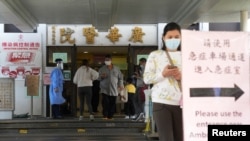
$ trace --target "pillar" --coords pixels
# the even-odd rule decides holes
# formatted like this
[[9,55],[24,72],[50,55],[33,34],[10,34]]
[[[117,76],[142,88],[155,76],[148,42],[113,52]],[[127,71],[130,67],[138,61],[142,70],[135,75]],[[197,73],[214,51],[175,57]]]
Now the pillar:
[[248,11],[244,10],[246,11],[241,11],[240,14],[240,30],[243,31],[247,31],[247,27],[248,15]]

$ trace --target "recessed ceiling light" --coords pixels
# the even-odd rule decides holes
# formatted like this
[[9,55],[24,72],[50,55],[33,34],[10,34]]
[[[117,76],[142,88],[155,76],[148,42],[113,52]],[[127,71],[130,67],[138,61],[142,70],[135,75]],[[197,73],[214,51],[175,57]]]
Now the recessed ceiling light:
[[83,53],[88,53],[88,51],[84,51]]

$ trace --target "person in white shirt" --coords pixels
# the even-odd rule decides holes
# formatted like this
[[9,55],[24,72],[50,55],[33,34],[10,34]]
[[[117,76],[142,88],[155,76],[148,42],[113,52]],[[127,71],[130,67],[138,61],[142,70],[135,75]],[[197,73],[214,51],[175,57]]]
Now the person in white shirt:
[[[159,136],[159,141],[183,141],[183,127],[182,118],[181,99],[182,95],[181,88],[178,81],[182,80],[181,79],[181,54],[180,50],[181,34],[181,27],[176,23],[172,22],[167,24],[164,28],[162,37],[163,45],[162,49],[151,52],[148,57],[147,60],[144,73],[143,75],[143,79],[146,84],[153,84],[152,91],[151,95],[153,104],[153,115],[156,125]],[[173,67],[170,60],[167,55],[167,50],[168,52],[175,67]]]
[[92,92],[93,80],[94,80],[98,79],[99,75],[99,73],[95,70],[90,67],[89,68],[89,63],[87,59],[84,59],[82,63],[82,65],[76,72],[73,79],[73,83],[76,84],[77,84],[78,90],[78,95],[80,102],[80,115],[79,120],[83,120],[84,104],[85,99],[84,99],[86,96],[86,100],[88,108],[90,115],[90,120],[93,121],[94,119],[94,115],[91,102],[92,100]]

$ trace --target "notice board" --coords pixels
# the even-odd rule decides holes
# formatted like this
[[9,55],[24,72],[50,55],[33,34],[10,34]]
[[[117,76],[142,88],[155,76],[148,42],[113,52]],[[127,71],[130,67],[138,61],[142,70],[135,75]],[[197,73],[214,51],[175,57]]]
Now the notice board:
[[185,141],[207,141],[208,133],[208,125],[250,125],[250,109],[249,80],[249,43],[250,35],[245,32],[220,32],[214,31],[210,32],[198,31],[194,31],[182,30],[182,75],[183,97],[183,109],[184,135]]
[[39,94],[39,80],[40,76],[38,75],[27,75],[26,78],[27,94],[29,96],[38,96]]

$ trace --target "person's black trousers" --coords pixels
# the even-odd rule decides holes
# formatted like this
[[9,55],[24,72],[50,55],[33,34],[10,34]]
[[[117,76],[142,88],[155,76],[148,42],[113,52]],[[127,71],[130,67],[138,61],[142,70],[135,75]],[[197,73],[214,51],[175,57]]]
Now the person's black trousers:
[[54,118],[58,118],[62,116],[60,110],[60,105],[58,104],[53,104],[52,107],[52,117]]
[[116,106],[116,96],[110,96],[106,94],[103,93],[102,95],[103,111],[103,116],[106,118],[113,118],[114,112],[115,114]]
[[135,114],[135,96],[137,95],[129,93],[128,94],[128,100],[126,104],[125,102],[125,114],[129,116],[134,116]]

